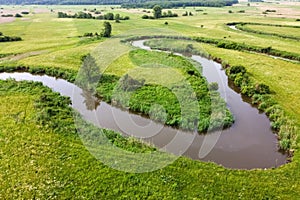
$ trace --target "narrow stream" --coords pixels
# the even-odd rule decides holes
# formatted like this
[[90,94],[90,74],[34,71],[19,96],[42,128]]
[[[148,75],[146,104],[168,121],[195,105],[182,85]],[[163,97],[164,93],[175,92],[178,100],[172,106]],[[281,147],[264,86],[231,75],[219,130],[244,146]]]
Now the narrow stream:
[[[199,153],[204,141],[210,141],[209,138],[214,139],[218,133],[211,133],[207,135],[200,135],[196,133],[184,132],[174,128],[157,123],[143,116],[126,111],[96,99],[75,85],[64,80],[51,77],[44,75],[32,75],[28,73],[0,73],[0,79],[14,78],[19,81],[24,80],[38,81],[58,92],[62,95],[70,97],[72,102],[72,107],[79,112],[80,112],[84,119],[93,123],[97,126],[118,131],[125,135],[128,133],[134,133],[134,136],[141,138],[152,143],[159,148],[163,148],[167,151],[178,155],[184,150],[184,155],[196,160],[211,161],[222,165],[229,168],[249,169],[258,168],[267,168],[276,167],[286,163],[287,155],[278,151],[277,139],[270,128],[270,122],[265,114],[261,113],[254,107],[243,100],[242,96],[228,86],[228,82],[227,77],[219,64],[199,56],[192,56],[192,58],[203,66],[203,73],[209,82],[218,82],[220,94],[226,101],[229,108],[235,117],[235,122],[230,128],[223,130],[220,136],[210,152],[204,157],[199,157]],[[143,45],[143,41],[137,41],[132,44],[139,47],[151,49]],[[186,147],[188,141],[193,142]]]

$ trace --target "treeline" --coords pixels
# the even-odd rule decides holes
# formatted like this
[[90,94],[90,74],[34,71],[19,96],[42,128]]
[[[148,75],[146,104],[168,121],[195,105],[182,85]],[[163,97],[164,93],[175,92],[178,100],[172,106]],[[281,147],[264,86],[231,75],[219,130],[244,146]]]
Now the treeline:
[[73,14],[69,14],[62,12],[58,12],[58,18],[71,18],[86,19],[90,19],[107,20],[128,20],[130,19],[129,16],[126,16],[124,17],[119,14],[107,13],[103,15],[95,16],[94,16],[90,13],[83,12],[79,12],[72,15]]
[[23,17],[21,14],[17,13],[15,15],[11,14],[2,14],[1,17],[17,17],[18,18]]
[[6,5],[4,4],[21,5],[120,5],[125,2],[128,2],[125,0],[0,0],[0,4]]
[[[164,12],[157,18],[161,18],[174,17],[178,17],[178,14],[177,13],[173,13],[169,10],[168,12]],[[142,19],[156,19],[155,14],[154,16],[148,15],[144,15],[143,14]]]
[[0,32],[0,42],[9,42],[16,41],[20,41],[23,39],[21,37],[13,36],[6,36],[2,34],[4,33]]
[[238,3],[238,0],[209,0],[211,1],[203,0],[190,1],[184,0],[168,0],[164,1],[154,0],[0,0],[0,4],[27,5],[36,5],[34,4],[41,5],[121,5],[125,8],[153,8],[154,5],[159,5],[165,8],[183,7],[188,6],[194,6],[217,7],[230,6],[234,4]]
[[299,30],[300,26],[285,25],[275,24],[270,24],[258,23],[246,22],[248,23],[242,22],[233,22],[231,23],[227,23],[227,25],[232,26],[234,25],[237,29],[247,32],[264,35],[268,35],[273,36],[290,39],[296,40],[300,40],[300,37],[289,35],[274,33],[266,32],[252,29],[246,26],[247,25],[255,25],[268,26],[279,27],[296,28],[294,29],[298,28]]
[[155,1],[147,0],[149,1],[144,1],[123,3],[122,6],[124,8],[146,8],[150,9],[157,5],[161,6],[163,8],[170,8],[187,7],[185,6],[194,7],[200,6],[203,7],[218,7],[231,6],[234,4],[238,3],[238,1],[236,0],[210,0],[212,1],[201,0],[191,1],[181,0],[175,1],[177,0],[169,1],[161,1],[153,0]]

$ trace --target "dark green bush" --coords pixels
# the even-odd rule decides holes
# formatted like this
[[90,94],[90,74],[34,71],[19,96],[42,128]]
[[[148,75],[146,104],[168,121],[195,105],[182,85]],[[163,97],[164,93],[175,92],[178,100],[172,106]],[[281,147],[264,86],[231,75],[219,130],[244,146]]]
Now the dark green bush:
[[258,84],[256,84],[255,89],[255,93],[262,94],[270,94],[270,90],[269,86],[262,83]]
[[16,15],[15,13],[15,17],[19,18],[23,17],[21,14],[17,13]]
[[148,15],[144,15],[143,14],[142,19],[149,19],[149,16]]

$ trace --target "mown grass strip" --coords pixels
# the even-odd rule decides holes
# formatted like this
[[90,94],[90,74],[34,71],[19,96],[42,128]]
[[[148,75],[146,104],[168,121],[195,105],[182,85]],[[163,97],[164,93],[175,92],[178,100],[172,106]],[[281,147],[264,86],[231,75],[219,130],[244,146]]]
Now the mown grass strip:
[[279,27],[294,28],[295,30],[300,28],[300,26],[285,25],[277,24],[266,24],[262,23],[246,22],[230,22],[232,23],[227,23],[228,26],[234,26],[238,29],[246,32],[258,34],[271,36],[275,36],[277,37],[290,39],[299,41],[300,39],[300,37],[284,34],[280,34],[268,32],[251,29],[252,28],[247,27],[247,25],[253,25],[266,26]]

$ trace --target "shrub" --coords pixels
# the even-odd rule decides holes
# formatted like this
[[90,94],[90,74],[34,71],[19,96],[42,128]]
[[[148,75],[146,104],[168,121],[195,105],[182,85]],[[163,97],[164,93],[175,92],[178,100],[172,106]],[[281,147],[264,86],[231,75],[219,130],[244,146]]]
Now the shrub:
[[82,36],[87,37],[93,37],[93,33],[84,33],[84,35]]
[[148,15],[144,15],[143,14],[142,19],[149,19],[149,16]]
[[276,12],[276,10],[271,10],[267,9],[267,10],[264,11],[266,12]]
[[21,14],[17,13],[16,15],[15,13],[15,17],[19,18],[23,17]]
[[211,90],[215,90],[215,91],[219,89],[218,83],[217,82],[214,82],[210,83],[208,87],[210,91]]
[[237,73],[245,74],[246,72],[246,70],[244,66],[237,65],[239,66],[233,66],[230,68],[229,69],[229,73],[232,74],[239,74]]
[[270,94],[270,90],[269,86],[262,83],[258,84],[256,84],[255,91],[255,93],[262,94]]

